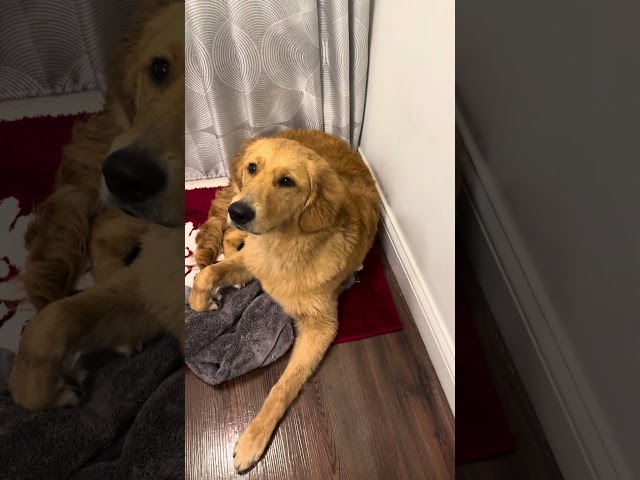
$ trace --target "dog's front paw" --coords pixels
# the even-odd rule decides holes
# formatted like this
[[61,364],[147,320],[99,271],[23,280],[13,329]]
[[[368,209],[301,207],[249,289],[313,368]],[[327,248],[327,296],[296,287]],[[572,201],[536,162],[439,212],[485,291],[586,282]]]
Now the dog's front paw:
[[272,432],[268,429],[258,423],[254,420],[239,438],[234,449],[234,467],[238,473],[242,473],[248,470],[258,462],[264,453]]
[[60,367],[57,363],[45,358],[31,358],[19,353],[16,357],[9,378],[8,384],[11,395],[17,405],[30,410],[36,410],[74,406],[80,404],[80,398],[78,389],[64,381]]
[[218,277],[215,270],[216,266],[212,265],[204,269],[195,277],[192,289],[189,295],[189,304],[192,310],[200,312],[205,311],[215,310],[219,309],[221,297],[218,281]]
[[13,363],[8,382],[10,392],[16,404],[31,410],[75,406],[80,402],[79,389],[65,380],[65,373],[76,382],[80,384],[82,375],[77,366],[77,357],[67,353],[67,335],[64,324],[59,321],[65,316],[60,302],[54,302],[46,307],[27,324],[21,338],[18,352]]
[[194,284],[194,288],[192,288],[189,297],[189,304],[192,310],[199,312],[217,310],[220,308],[221,296],[217,288],[213,291],[203,290],[197,290]]

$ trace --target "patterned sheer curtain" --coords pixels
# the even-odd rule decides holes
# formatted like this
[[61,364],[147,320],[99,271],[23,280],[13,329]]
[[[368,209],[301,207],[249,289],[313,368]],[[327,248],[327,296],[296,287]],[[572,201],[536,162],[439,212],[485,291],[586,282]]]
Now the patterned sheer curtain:
[[0,45],[0,101],[80,92],[90,90],[105,90],[104,70],[108,53],[119,38],[131,14],[139,0],[54,0],[3,0],[0,18],[0,30],[2,34]]
[[341,136],[355,147],[359,141],[363,115],[367,76],[370,12],[370,0],[186,0],[186,123],[185,128],[186,180],[193,180],[228,176],[228,162],[246,138],[269,135],[288,128],[313,128]]

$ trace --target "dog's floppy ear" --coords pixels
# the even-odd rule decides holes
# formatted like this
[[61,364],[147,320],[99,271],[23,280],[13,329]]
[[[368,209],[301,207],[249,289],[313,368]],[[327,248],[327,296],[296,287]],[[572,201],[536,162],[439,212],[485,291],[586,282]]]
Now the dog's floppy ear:
[[238,189],[242,189],[242,178],[243,174],[242,169],[242,163],[247,155],[247,151],[250,146],[257,141],[257,138],[249,138],[243,142],[232,161],[231,161],[229,170],[230,172],[230,184],[234,182],[238,187]]
[[139,87],[139,66],[135,57],[135,49],[142,30],[142,21],[139,20],[132,25],[128,29],[111,51],[107,60],[106,72],[107,86],[107,95],[105,101],[105,108],[115,115],[115,120],[121,127],[126,128],[132,124],[137,110],[136,106]]
[[111,110],[116,116],[116,121],[127,123],[127,127],[133,123],[137,110],[140,91],[140,75],[146,74],[145,66],[139,64],[138,49],[144,33],[145,28],[149,20],[153,18],[154,12],[157,11],[149,0],[141,0],[139,6],[130,22],[125,28],[117,43],[110,50],[106,65],[107,93],[105,108]]
[[345,187],[335,172],[324,159],[318,158],[311,161],[309,170],[311,190],[299,220],[299,225],[302,231],[309,233],[320,231],[329,227],[333,221],[334,222],[344,200],[346,194]]

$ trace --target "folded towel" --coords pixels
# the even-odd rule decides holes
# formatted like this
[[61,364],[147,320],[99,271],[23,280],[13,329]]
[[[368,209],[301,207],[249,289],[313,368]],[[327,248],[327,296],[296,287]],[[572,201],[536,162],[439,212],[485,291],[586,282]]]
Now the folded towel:
[[[294,330],[292,320],[276,302],[263,291],[259,282],[255,280],[243,288],[233,289],[223,296],[221,308],[213,311],[195,312],[188,305],[190,287],[185,286],[185,361],[194,374],[208,384],[217,385],[275,361],[286,353],[294,342]],[[353,285],[357,280],[356,275],[350,275],[341,286],[343,290]]]
[[55,409],[33,412],[14,405],[8,390],[7,380],[15,354],[5,349],[0,350],[0,472],[0,478],[23,479],[109,479],[113,478],[180,479],[184,477],[184,377],[183,362],[177,342],[172,337],[164,336],[148,345],[141,353],[129,358],[110,352],[97,353],[85,358],[85,365],[91,365],[89,377],[83,387],[87,397],[85,405],[73,408]]
[[197,312],[190,309],[188,302],[190,287],[185,286],[185,360],[190,369],[201,379],[210,385],[216,385],[273,362],[285,354],[293,343],[294,333],[291,319],[278,304],[262,291],[260,283],[255,280],[243,288],[231,290],[223,296],[221,308],[215,311]]

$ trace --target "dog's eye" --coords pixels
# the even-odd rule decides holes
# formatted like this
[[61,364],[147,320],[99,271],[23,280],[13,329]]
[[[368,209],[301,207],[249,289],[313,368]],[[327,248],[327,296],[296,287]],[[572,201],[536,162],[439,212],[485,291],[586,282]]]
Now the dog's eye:
[[250,163],[248,167],[248,170],[250,174],[254,174],[257,170],[257,164],[253,163]]
[[295,183],[288,177],[283,177],[279,180],[278,184],[282,187],[291,187],[295,186]]
[[163,82],[167,77],[169,73],[169,63],[164,59],[155,59],[152,64],[150,72],[153,80],[159,84]]

